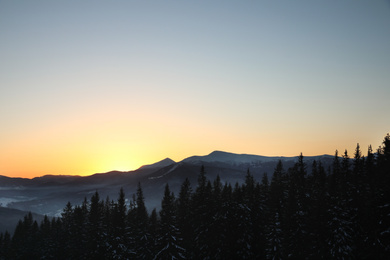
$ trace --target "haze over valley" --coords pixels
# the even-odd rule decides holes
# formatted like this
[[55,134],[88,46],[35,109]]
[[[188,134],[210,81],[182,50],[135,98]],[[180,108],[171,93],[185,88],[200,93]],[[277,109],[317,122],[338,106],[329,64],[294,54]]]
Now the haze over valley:
[[[160,202],[166,182],[170,184],[171,190],[177,194],[183,181],[188,178],[194,186],[197,182],[198,175],[202,164],[205,168],[207,177],[212,180],[218,175],[223,183],[242,184],[248,169],[259,182],[265,172],[271,176],[279,160],[287,167],[293,166],[298,157],[271,157],[242,154],[236,154],[219,151],[215,151],[205,156],[191,156],[179,162],[175,162],[168,158],[154,164],[143,166],[134,171],[124,172],[115,171],[82,177],[74,176],[48,175],[31,179],[17,178],[11,178],[4,176],[0,176],[0,202],[3,207],[13,208],[25,211],[31,211],[42,215],[55,216],[60,216],[65,204],[69,201],[74,205],[80,204],[85,198],[89,198],[95,191],[99,192],[102,198],[108,196],[115,200],[121,187],[126,191],[128,201],[136,191],[138,183],[140,182],[144,191],[146,207],[150,210],[161,207]],[[310,166],[313,160],[321,161],[325,166],[329,166],[334,157],[329,155],[318,156],[304,158]]]
[[390,254],[390,135],[389,105],[390,91],[390,2],[357,0],[335,1],[284,0],[278,1],[206,1],[70,0],[64,1],[30,0],[0,1],[0,259],[308,259],[387,259]]

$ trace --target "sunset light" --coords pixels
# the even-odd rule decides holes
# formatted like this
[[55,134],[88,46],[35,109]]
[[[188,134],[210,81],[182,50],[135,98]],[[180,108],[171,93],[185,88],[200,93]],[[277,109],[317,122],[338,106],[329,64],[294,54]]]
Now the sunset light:
[[87,175],[114,170],[129,171],[168,157],[177,161],[193,155],[205,155],[215,150],[270,156],[285,156],[334,154],[335,150],[347,149],[352,153],[359,142],[365,154],[370,143],[375,149],[381,144],[378,140],[390,130],[388,116],[390,41],[388,31],[390,8],[386,1],[373,3],[361,1],[348,4],[334,3],[291,3],[287,1],[280,5],[270,1],[225,3],[223,7],[218,4],[175,1],[150,4],[139,1],[102,2],[90,4],[85,0],[76,7],[71,2],[2,1],[0,5],[0,114],[1,125],[0,175],[29,178],[49,174]]
[[353,0],[333,1],[293,0],[207,0],[65,0],[0,0],[0,259],[323,259],[389,259],[390,247],[390,0]]

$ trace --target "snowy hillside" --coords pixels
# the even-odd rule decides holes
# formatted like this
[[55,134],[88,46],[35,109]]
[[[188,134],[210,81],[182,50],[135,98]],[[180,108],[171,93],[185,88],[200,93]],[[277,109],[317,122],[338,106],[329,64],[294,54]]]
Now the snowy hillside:
[[238,165],[244,164],[255,165],[261,163],[272,162],[276,162],[281,159],[286,160],[284,161],[291,160],[296,160],[296,157],[271,157],[255,155],[245,154],[239,154],[231,153],[220,151],[215,151],[205,156],[193,156],[183,160],[183,162],[199,164],[206,162],[210,163],[214,162],[227,163],[225,164]]

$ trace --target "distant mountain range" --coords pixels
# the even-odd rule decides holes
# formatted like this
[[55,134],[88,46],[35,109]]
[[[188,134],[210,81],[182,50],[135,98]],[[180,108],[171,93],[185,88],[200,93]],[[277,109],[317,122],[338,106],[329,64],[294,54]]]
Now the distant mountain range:
[[[272,157],[243,154],[237,154],[219,151],[215,151],[205,156],[193,156],[177,162],[168,158],[153,164],[143,166],[136,170],[127,172],[114,171],[105,173],[100,173],[85,177],[79,176],[48,175],[31,179],[19,178],[12,178],[0,175],[0,206],[15,209],[34,212],[38,214],[52,216],[59,216],[68,201],[75,205],[81,203],[85,196],[88,200],[96,190],[103,200],[108,196],[115,201],[122,186],[129,201],[136,191],[137,185],[141,183],[145,198],[145,203],[148,209],[159,208],[163,194],[165,184],[169,183],[171,190],[177,195],[183,182],[187,177],[195,189],[201,165],[205,167],[207,178],[212,181],[219,175],[223,183],[243,183],[248,168],[259,182],[264,173],[268,173],[270,179],[277,163],[281,159],[285,169],[289,168],[297,161],[297,157]],[[313,160],[321,161],[326,168],[332,161],[334,156],[326,155],[304,157],[309,173]],[[4,221],[3,214],[0,218],[0,222]]]

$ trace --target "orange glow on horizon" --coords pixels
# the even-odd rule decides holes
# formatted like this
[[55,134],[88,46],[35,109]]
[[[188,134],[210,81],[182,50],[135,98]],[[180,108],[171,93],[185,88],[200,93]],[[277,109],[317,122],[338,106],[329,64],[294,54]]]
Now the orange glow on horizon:
[[[284,126],[287,118],[275,119],[264,117],[260,120],[253,120],[246,123],[240,118],[235,123],[221,117],[216,120],[199,116],[188,117],[183,111],[164,113],[158,113],[151,108],[144,107],[141,114],[118,112],[124,111],[125,107],[114,107],[110,109],[102,110],[99,118],[97,111],[87,111],[71,114],[58,120],[49,121],[41,125],[34,125],[19,135],[13,134],[13,139],[2,139],[2,148],[0,152],[0,175],[30,178],[51,174],[58,175],[79,175],[84,176],[116,170],[121,171],[132,171],[143,165],[155,163],[168,157],[177,162],[194,155],[206,155],[215,150],[237,153],[253,154],[267,156],[297,156],[302,152],[304,156],[310,156],[326,154],[333,155],[336,149],[341,153],[347,148],[351,157],[358,142],[364,155],[370,143],[375,150],[379,145],[385,133],[376,133],[365,136],[353,135],[346,131],[340,132],[333,136],[325,135],[332,130],[316,125],[310,125],[303,131],[300,127],[292,125],[286,133]],[[261,120],[270,120],[268,124],[260,125]]]
[[204,156],[216,150],[233,153],[272,156],[310,156],[348,152],[351,158],[358,142],[364,155],[370,143],[375,152],[390,128],[388,117],[390,41],[388,30],[390,11],[385,1],[358,1],[353,9],[339,1],[325,1],[322,9],[314,2],[294,3],[290,8],[267,1],[228,1],[222,11],[218,3],[209,3],[205,9],[197,3],[171,2],[160,5],[151,5],[142,1],[122,1],[114,5],[102,0],[92,6],[86,3],[76,5],[70,1],[2,1],[0,11],[0,175],[31,178],[48,174],[61,175],[90,175],[114,170],[130,171],[146,164],[152,164],[168,157],[177,162],[194,155]]
[[[20,177],[29,178],[38,177],[49,174],[56,175],[75,175],[86,176],[98,173],[103,173],[115,170],[122,171],[131,171],[136,169],[143,165],[150,164],[157,162],[168,157],[177,162],[190,156],[197,155],[206,155],[215,150],[219,150],[228,152],[252,154],[268,156],[298,156],[300,152],[305,156],[310,156],[326,154],[333,155],[337,148],[340,155],[347,149],[351,158],[353,154],[356,145],[355,141],[347,147],[334,147],[332,144],[328,145],[324,142],[316,141],[319,143],[313,142],[310,146],[310,140],[305,142],[298,139],[294,142],[290,142],[288,148],[283,142],[277,143],[268,142],[261,140],[249,146],[245,139],[241,139],[236,141],[227,142],[229,135],[221,140],[213,140],[214,135],[208,137],[209,142],[203,142],[198,139],[185,143],[172,142],[170,147],[168,141],[161,142],[158,146],[156,142],[154,147],[150,146],[139,146],[117,143],[116,144],[100,142],[86,144],[82,143],[79,147],[73,146],[65,147],[55,151],[52,145],[43,145],[40,150],[34,151],[28,147],[24,147],[19,150],[8,150],[7,154],[2,153],[1,162],[0,175],[12,177]],[[366,154],[368,143],[359,142],[363,154]],[[376,149],[376,145],[372,143],[373,149]],[[300,151],[298,147],[302,147]],[[151,147],[150,150],[146,147]]]

